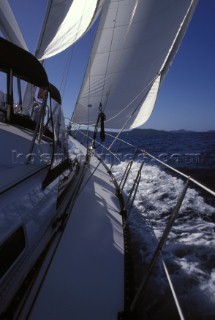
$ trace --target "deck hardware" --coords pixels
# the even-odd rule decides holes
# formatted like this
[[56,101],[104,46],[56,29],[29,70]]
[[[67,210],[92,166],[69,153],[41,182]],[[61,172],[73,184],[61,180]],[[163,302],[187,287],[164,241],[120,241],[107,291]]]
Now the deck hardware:
[[[130,208],[132,205],[135,198],[136,194],[140,181],[141,177],[141,173],[144,162],[142,162],[138,170],[136,177],[135,177],[133,185],[128,197],[127,201],[125,205],[124,210],[127,210],[128,206]],[[132,196],[133,194],[133,198]],[[132,200],[130,199],[132,198]],[[129,201],[131,200],[131,202]],[[130,202],[130,205],[129,203]]]

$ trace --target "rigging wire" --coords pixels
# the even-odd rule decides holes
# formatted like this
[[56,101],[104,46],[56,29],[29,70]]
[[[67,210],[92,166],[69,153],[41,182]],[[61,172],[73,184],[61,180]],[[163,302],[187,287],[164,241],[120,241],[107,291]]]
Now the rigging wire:
[[[90,110],[91,106],[90,102],[91,90],[91,72],[89,72],[89,78],[88,95],[88,112],[87,129],[87,150],[89,147],[89,141],[90,127]],[[92,52],[92,49],[93,47],[96,34],[94,34],[91,30],[90,34],[90,38],[91,46],[90,52]],[[92,59],[92,55],[90,53],[87,69],[88,67],[90,71],[91,69]]]
[[[114,33],[116,26],[116,22],[119,9],[119,4],[117,1],[117,8],[115,9],[115,13],[114,26],[110,29],[112,29],[112,36],[110,42],[110,46],[107,59],[108,60],[104,74],[104,79],[102,89],[101,98],[101,102],[105,97],[105,102],[103,102],[104,110],[105,112],[106,105],[109,97],[111,84],[111,79],[115,76],[111,75],[108,80],[109,82],[109,89],[107,89],[107,93],[108,94],[104,95],[105,86],[107,86],[106,78],[107,78],[108,67],[110,59],[111,48],[113,43]],[[125,43],[131,26],[134,21],[135,14],[138,7],[139,1],[140,0],[136,0],[134,4],[133,10],[131,14],[130,20],[127,26],[127,30],[125,33],[123,42]],[[129,107],[129,103],[128,105],[124,107],[121,111],[106,121],[107,124],[107,122],[112,120],[118,116]],[[120,56],[117,62],[118,62],[121,57],[124,50],[124,43],[121,50]],[[191,5],[188,11],[188,13],[190,9],[192,5],[191,3]],[[89,116],[88,118],[88,126],[89,124]],[[163,69],[163,65],[161,69],[162,71]],[[178,35],[179,34],[177,34],[176,39]],[[116,65],[116,60],[115,63]]]
[[[116,28],[116,24],[119,8],[119,3],[118,1],[117,6],[116,13],[114,21],[115,22],[113,28],[112,36],[111,40],[110,47],[107,64],[106,67],[106,71],[105,71],[103,87],[101,95],[101,103],[102,101],[104,106],[104,112],[106,107],[106,105],[110,94],[111,86],[111,82],[113,77],[113,73],[109,79],[109,89],[105,97],[106,97],[106,101],[104,103],[102,100],[102,99],[104,92],[105,84],[105,80],[107,77],[108,65],[109,65],[111,49],[113,42],[114,32]],[[123,44],[120,55],[119,59],[116,62],[116,59],[114,65],[116,68],[116,64],[118,66],[122,57],[122,55],[124,51],[124,45],[126,42],[131,26],[136,12],[139,1],[140,0],[136,0],[133,10],[132,10],[130,19],[128,24],[127,25],[127,29],[124,37]],[[115,69],[114,67],[113,69]]]
[[[62,78],[59,89],[61,93],[61,95],[62,101],[64,96],[66,85],[67,85],[69,72],[71,68],[71,63],[74,55],[75,43],[70,49],[70,53],[67,59],[63,73]],[[63,84],[64,82],[64,86]]]
[[[118,16],[119,7],[119,3],[117,3],[117,7],[115,15],[114,24],[113,28],[112,29],[112,37],[110,43],[110,48],[108,56],[108,60],[105,71],[104,78],[103,86],[101,92],[101,102],[103,106],[103,111],[106,111],[105,110],[110,93],[111,82],[111,78],[113,78],[113,74],[109,79],[110,85],[106,95],[105,96],[105,102],[102,101],[104,97],[104,92],[106,81],[105,81],[107,77],[108,67],[110,59],[111,48],[112,46],[114,36],[114,32],[116,28],[117,14]],[[136,13],[139,2],[139,0],[136,0],[134,4],[133,11],[132,9],[130,20],[127,26],[127,29],[124,38],[123,43],[124,43],[121,50],[120,56],[116,63],[116,60],[115,62],[115,66],[117,62],[117,66],[118,65],[123,53],[124,49],[124,45],[126,41],[128,35]],[[117,117],[129,107],[144,91],[145,90],[154,82],[157,77],[157,74],[156,77],[149,82],[136,96],[136,97],[121,110],[111,118],[106,120],[106,123],[112,120]],[[89,100],[90,98],[91,85],[90,82],[90,72],[89,74],[89,84],[88,103],[88,107],[90,104]],[[89,111],[88,109],[87,129],[89,132],[90,118]],[[129,119],[133,116],[137,109],[136,107],[135,109],[131,114],[130,118]],[[89,62],[91,65],[91,54],[90,56]],[[125,125],[123,126],[122,130],[124,129],[128,121],[127,121]],[[91,125],[93,126],[97,125],[95,123]],[[89,66],[88,64],[88,69],[90,70]],[[138,108],[140,104],[139,102],[138,106]]]
[[[158,74],[147,84],[146,85],[130,102],[122,109],[116,114],[112,117],[105,121],[107,122],[112,120],[117,117],[129,107],[137,98],[139,98],[140,95],[150,86],[154,83],[159,75]],[[138,108],[140,104],[139,102],[138,106]],[[133,112],[136,112],[136,108],[135,111]]]
[[[142,103],[143,97],[142,100],[138,103],[136,107],[133,111],[129,116],[127,120],[126,120],[124,124],[118,133],[113,141],[110,145],[108,149],[109,151],[113,145],[120,135],[125,128],[128,123],[134,115],[138,109],[141,103]],[[131,103],[130,101],[130,104],[142,93],[145,88],[135,97]],[[151,82],[151,84],[153,80],[154,82],[158,76],[158,74]]]
[[[74,51],[76,43],[78,37],[79,29],[81,25],[84,15],[85,10],[86,8],[87,2],[85,2],[85,7],[83,8],[82,15],[79,21],[79,25],[76,30],[76,34],[74,38],[74,42],[72,46],[71,47],[70,54],[66,63],[65,66],[63,73],[61,82],[60,86],[60,90],[62,98],[63,101],[63,98],[64,94],[68,79],[69,72],[71,67],[71,63],[74,55]],[[64,82],[64,86],[63,86],[63,82]],[[62,85],[63,87],[62,89]]]
[[105,106],[107,102],[108,99],[107,96],[105,97],[107,98],[105,104],[104,103],[102,98],[103,96],[105,86],[106,82],[105,80],[107,76],[108,69],[110,58],[111,49],[113,42],[114,34],[116,25],[117,17],[119,9],[119,2],[117,2],[117,7],[115,17],[113,18],[114,24],[113,28],[112,29],[112,35],[110,43],[110,47],[107,61],[106,68],[104,76],[104,80],[103,85],[101,92],[101,100],[100,102],[104,105],[104,109],[105,111]]
[[[43,38],[45,34],[46,26],[47,28],[48,19],[51,9],[53,1],[54,0],[50,0],[48,4],[48,7],[46,13],[45,20],[44,18],[43,32],[42,32],[38,42],[37,47],[35,54],[35,55],[38,59],[38,53],[40,49],[42,41],[43,41]],[[43,58],[41,61],[42,65],[44,61],[44,60]]]
[[[139,98],[142,93],[150,86],[155,82],[158,76],[160,76],[160,74],[158,74],[147,84],[146,85],[130,102],[122,109],[116,114],[112,117],[106,120],[106,123],[112,120],[117,117],[126,110],[127,110],[134,101]],[[134,112],[135,113],[137,108],[138,108],[141,102],[140,102],[137,107],[132,113],[131,115],[132,117]],[[96,123],[92,124],[88,124],[88,128],[90,126],[92,127],[96,125]],[[123,127],[122,131],[124,129],[124,125]],[[126,126],[127,122],[125,125]],[[129,119],[130,121],[130,118]]]
[[[133,116],[140,104],[140,102],[138,105],[133,111],[125,122],[115,139],[112,143],[109,148],[110,149],[123,130],[126,126],[129,121]],[[129,107],[132,103],[134,101],[138,98],[144,90],[145,88],[132,100],[132,101],[119,112],[111,118],[106,121],[107,122],[112,120],[118,116]],[[137,7],[139,1],[137,0],[134,7],[129,24],[125,39],[124,40],[125,42],[131,24],[136,11]],[[182,27],[185,20],[184,18],[179,31],[175,38],[172,47],[175,43],[176,39],[177,39]],[[112,40],[111,38],[110,48],[111,50],[112,42],[113,42],[114,30],[116,24],[116,20],[115,18],[115,23],[113,27]],[[108,66],[108,62],[107,64],[104,79],[106,79]],[[102,98],[105,84],[105,82],[104,80],[102,92]],[[188,13],[189,13],[193,3],[191,3],[190,8],[189,6]],[[117,19],[117,15],[119,7],[117,7],[116,16]],[[109,51],[108,61],[109,63],[110,53],[111,51]],[[165,66],[166,59],[161,69],[162,71],[163,69],[164,64]],[[156,76],[151,82],[156,81],[154,80],[158,77]],[[123,49],[122,48],[121,55],[123,51]],[[104,110],[106,106],[105,104],[104,108]],[[185,18],[188,16],[186,14],[186,16]],[[168,57],[167,55],[167,59],[168,61]],[[160,71],[159,75],[161,73]]]
[[[146,150],[138,148],[134,145],[118,137],[117,136],[117,140],[122,142],[131,147],[136,148],[137,148],[137,151],[139,151],[143,153],[147,156],[148,156],[169,169],[175,172],[183,177],[187,179],[189,178],[191,182],[192,182],[200,187],[212,195],[215,196],[215,192],[202,184],[196,180],[182,172],[178,170],[164,162],[154,156],[146,151]],[[105,134],[115,139],[116,137],[108,133]],[[106,149],[110,151],[110,147]]]
[[[90,127],[89,129],[90,123],[90,109],[91,105],[90,103],[91,85],[91,75],[89,71],[89,77],[88,96],[88,100],[87,123],[87,131],[88,135],[87,142],[87,148],[89,145],[89,137]],[[93,25],[96,26],[96,28],[91,28],[88,33],[90,42],[91,43],[89,52],[92,52],[93,44],[94,46],[94,41],[96,36],[96,32],[95,31],[97,28],[97,24],[98,25],[100,14]],[[90,70],[90,68],[92,61],[92,57],[90,53],[88,63],[85,72],[85,76],[88,69]],[[75,107],[72,113],[71,118],[71,122],[75,112]],[[76,103],[76,105],[80,95],[81,89],[80,88],[79,93]],[[83,81],[82,83],[81,87],[83,85]]]
[[[110,43],[110,48],[108,56],[108,61],[106,67],[106,69],[104,75],[104,80],[101,92],[101,99],[100,103],[102,103],[103,107],[103,111],[105,111],[105,109],[110,93],[111,81],[111,77],[112,79],[113,75],[111,76],[110,81],[109,89],[106,94],[105,97],[105,101],[103,101],[104,92],[106,83],[105,79],[107,78],[108,67],[110,59],[111,48],[113,43],[114,33],[114,32],[116,28],[117,17],[119,9],[119,2],[118,2],[115,16],[114,21],[114,25],[112,29],[112,37]],[[123,43],[125,44],[131,26],[136,12],[139,1],[140,0],[136,0],[134,7],[131,14],[130,21],[129,21],[126,33],[124,37]],[[90,97],[91,87],[90,78],[90,74],[89,72],[89,76],[88,101],[88,107],[90,104]],[[119,59],[115,62],[115,66],[116,64],[118,65],[123,53],[124,49],[124,44],[123,47],[121,51]],[[90,70],[90,66],[92,61],[92,56],[90,53],[89,63],[87,69]],[[88,121],[88,128],[90,124],[89,109],[88,111],[88,118],[87,123]],[[96,124],[92,124],[93,127]],[[91,51],[92,53],[92,48]]]

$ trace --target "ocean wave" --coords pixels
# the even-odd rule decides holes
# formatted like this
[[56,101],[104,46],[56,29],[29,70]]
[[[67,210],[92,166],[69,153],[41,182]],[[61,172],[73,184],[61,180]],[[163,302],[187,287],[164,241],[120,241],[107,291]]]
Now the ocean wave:
[[[163,251],[163,256],[169,270],[175,289],[187,318],[190,319],[211,319],[215,317],[215,296],[214,292],[215,282],[215,241],[214,234],[215,228],[214,224],[215,208],[205,200],[201,192],[191,185],[188,189]],[[161,237],[185,184],[182,178],[171,175],[155,165],[145,164],[142,169],[140,182],[132,210],[128,211],[128,221],[131,233],[133,253],[136,265],[136,286],[141,279],[140,275],[146,270],[155,249],[157,242]],[[127,198],[132,187],[141,163],[134,162],[123,191]],[[152,282],[160,285],[155,286],[156,295],[161,294],[163,289],[164,275],[159,269],[154,273]],[[113,167],[113,172],[118,182],[120,182],[127,164],[125,162]]]

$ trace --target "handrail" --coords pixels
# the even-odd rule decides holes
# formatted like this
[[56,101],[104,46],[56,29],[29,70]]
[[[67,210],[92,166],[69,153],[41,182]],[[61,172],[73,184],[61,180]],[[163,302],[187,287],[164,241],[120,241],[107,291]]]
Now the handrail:
[[[167,164],[154,156],[146,151],[146,150],[138,148],[132,144],[120,138],[117,138],[118,141],[122,142],[127,145],[131,147],[136,149],[138,151],[143,153],[147,156],[153,159],[159,163],[163,165],[167,168],[173,171],[183,177],[187,179],[189,178],[191,182],[198,186],[212,195],[215,196],[215,192],[204,185],[193,178],[187,175],[173,167]],[[119,161],[121,160],[109,149],[100,143],[98,141],[97,143],[103,147],[112,155]],[[106,132],[106,135],[112,137],[110,138],[115,138],[115,136],[111,135],[112,134]],[[77,130],[77,131],[86,136],[88,136],[80,130]],[[87,137],[90,138],[92,141],[92,138],[91,137]]]
[[129,161],[123,174],[121,181],[120,182],[119,187],[122,191],[124,188],[124,186],[126,182],[132,166],[133,162],[134,161]]
[[[142,162],[136,176],[134,180],[134,182],[129,195],[127,201],[125,205],[124,210],[128,209],[127,208],[132,195],[133,194],[133,197],[129,207],[131,207],[135,198],[136,194],[140,181],[141,177],[141,173],[144,162]],[[132,193],[134,192],[134,194]]]
[[189,178],[180,196],[173,212],[169,220],[161,238],[154,253],[153,257],[147,271],[146,276],[144,276],[138,289],[136,294],[130,307],[130,311],[132,312],[139,298],[151,275],[154,266],[157,261],[161,251],[165,243],[170,232],[174,222],[177,216],[182,203],[189,185],[190,181]]
[[171,290],[173,297],[174,300],[178,311],[179,316],[181,320],[184,320],[185,318],[183,314],[183,312],[178,299],[172,282],[170,277],[169,272],[167,268],[165,261],[164,263],[164,258],[163,258],[161,253],[160,252],[161,259],[167,279],[169,283],[169,286]]
[[132,206],[134,202],[137,192],[141,179],[141,172],[139,173],[138,171],[136,185],[135,187],[133,196],[129,206],[129,212],[130,210],[130,209]]
[[[161,261],[163,265],[166,275],[179,316],[181,320],[185,320],[184,319],[183,313],[174,288],[167,268],[164,260],[162,256],[162,249],[166,242],[173,225],[185,196],[190,183],[191,182],[198,186],[212,195],[215,196],[215,192],[194,179],[183,173],[152,155],[146,151],[136,147],[132,144],[118,137],[117,140],[131,147],[136,149],[135,154],[137,150],[141,152],[145,155],[153,159],[167,168],[175,172],[187,180],[180,196],[177,202],[172,214],[160,239],[157,245],[156,249],[149,265],[148,270],[145,277],[144,276],[135,296],[130,306],[129,312],[132,313],[138,300],[150,277],[151,277],[152,271],[159,257],[161,257]],[[133,185],[128,196],[128,198],[123,210],[127,212],[129,202],[130,202],[129,211],[131,206],[132,206],[137,192],[141,177],[141,172],[144,162],[142,162],[135,177]],[[130,173],[134,158],[130,161],[129,161],[124,172],[119,185],[120,187],[120,193],[123,189],[125,184]],[[103,147],[119,161],[118,157],[108,148],[98,142]],[[115,139],[114,135],[107,133],[105,134]],[[92,138],[86,135],[88,138],[92,139]],[[84,134],[81,130],[80,133]],[[110,171],[112,167],[111,164]]]
[[[133,159],[132,160],[128,162],[126,169],[121,180],[119,187],[121,190],[121,192],[124,188],[124,186],[126,182],[132,166],[134,161],[135,156],[137,149],[136,149],[133,155]],[[122,188],[121,186],[122,183]],[[109,149],[108,150],[109,152]]]
[[[97,143],[110,153],[117,161],[121,161],[120,160],[114,153],[107,149],[109,148],[105,147],[102,143],[97,142]],[[92,140],[93,140],[92,137],[89,136],[80,130],[77,132],[79,132],[86,137]]]
[[191,177],[185,174],[171,166],[168,165],[162,161],[158,159],[152,155],[145,151],[145,155],[146,153],[147,155],[163,165],[177,173],[187,179],[189,178],[192,182],[200,187],[211,194],[211,195],[215,196],[215,192],[212,190],[208,188],[202,184]]
[[[162,161],[149,153],[145,150],[138,148],[137,149],[137,150],[143,153],[169,169],[173,171],[187,179],[189,178],[192,182],[200,187],[211,194],[211,195],[215,196],[215,192],[202,184],[191,177],[190,177],[187,175],[178,170]],[[131,147],[136,148],[135,146],[130,143],[127,142],[120,138],[118,138],[116,139],[126,144]],[[107,133],[105,134],[111,137],[114,138],[114,136],[110,134]]]

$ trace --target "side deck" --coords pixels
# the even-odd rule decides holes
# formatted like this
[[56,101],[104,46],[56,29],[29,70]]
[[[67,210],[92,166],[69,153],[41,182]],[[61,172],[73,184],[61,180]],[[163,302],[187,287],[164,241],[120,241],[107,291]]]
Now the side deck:
[[91,161],[78,196],[65,229],[49,266],[48,270],[36,296],[36,300],[32,303],[31,294],[27,300],[20,319],[25,318],[29,315],[29,319],[74,319],[78,320],[91,319],[101,319],[106,320],[117,319],[117,314],[124,309],[124,245],[122,223],[119,201],[115,194],[115,188],[109,175],[99,160],[93,157]]

